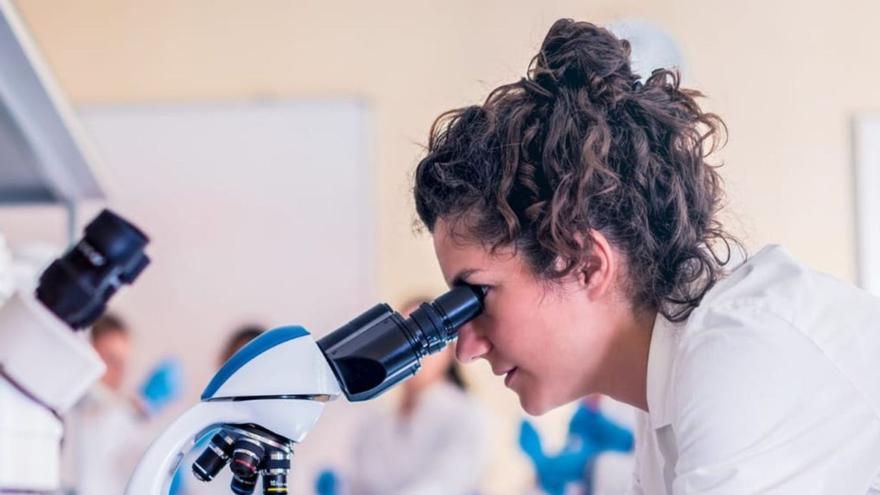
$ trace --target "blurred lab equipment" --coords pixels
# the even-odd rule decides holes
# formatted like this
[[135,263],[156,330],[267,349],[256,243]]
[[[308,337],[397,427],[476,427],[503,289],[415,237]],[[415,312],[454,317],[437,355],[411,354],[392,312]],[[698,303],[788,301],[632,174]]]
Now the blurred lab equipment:
[[0,308],[0,461],[0,491],[15,490],[45,492],[58,490],[60,475],[59,462],[63,415],[103,373],[104,365],[94,350],[77,332],[88,326],[104,312],[108,300],[124,285],[133,283],[150,261],[143,250],[149,240],[141,231],[113,212],[104,209],[85,229],[85,236],[42,273],[35,291],[16,291]]

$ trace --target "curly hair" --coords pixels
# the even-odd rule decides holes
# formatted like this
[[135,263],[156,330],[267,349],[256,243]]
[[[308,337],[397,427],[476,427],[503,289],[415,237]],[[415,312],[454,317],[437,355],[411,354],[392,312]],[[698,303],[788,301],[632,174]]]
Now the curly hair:
[[[740,245],[715,218],[723,198],[721,176],[706,158],[718,148],[727,131],[719,116],[702,111],[695,99],[704,96],[698,91],[680,87],[680,76],[675,70],[657,69],[643,83],[630,67],[630,43],[593,24],[564,19],[554,23],[523,79],[494,89],[483,103],[443,113],[432,125],[426,154],[414,172],[414,193],[418,217],[431,233],[441,218],[492,250],[511,245],[523,255],[534,272],[546,280],[558,280],[578,269],[586,269],[592,246],[590,231],[599,230],[626,259],[625,287],[635,307],[655,309],[674,322],[684,320],[721,275],[730,257],[731,243]],[[723,258],[715,251],[722,243],[728,254]]]

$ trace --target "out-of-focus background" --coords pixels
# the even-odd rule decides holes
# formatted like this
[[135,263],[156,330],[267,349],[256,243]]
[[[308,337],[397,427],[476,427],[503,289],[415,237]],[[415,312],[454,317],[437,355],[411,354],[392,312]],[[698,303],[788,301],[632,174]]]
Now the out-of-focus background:
[[[673,61],[683,69],[685,84],[707,94],[703,104],[725,120],[730,140],[717,156],[728,192],[724,220],[752,251],[777,242],[814,268],[866,286],[877,281],[880,214],[869,185],[880,175],[880,30],[880,2],[865,0],[831,2],[666,0],[503,2],[306,1],[154,0],[147,2],[108,0],[19,0],[15,3],[60,87],[73,104],[96,159],[95,171],[109,199],[77,204],[77,229],[107,204],[150,234],[153,265],[112,307],[130,326],[133,349],[123,388],[135,391],[157,362],[170,356],[179,360],[182,379],[179,399],[154,421],[159,425],[193,402],[216,369],[222,346],[234,328],[253,321],[268,327],[299,322],[320,336],[380,300],[398,306],[417,294],[435,295],[444,290],[428,235],[415,232],[410,180],[434,117],[446,110],[481,101],[494,86],[521,78],[548,28],[557,18],[568,17],[612,26],[634,42],[636,56]],[[536,468],[518,444],[523,417],[514,395],[481,363],[464,368],[465,381],[485,412],[487,462],[479,477],[480,494],[527,493],[535,488]],[[325,467],[343,479],[353,463],[347,452],[367,408],[395,408],[393,395],[371,406],[332,404],[309,445],[302,447],[297,493],[315,493],[314,480]],[[0,230],[13,250],[40,253],[66,246],[68,213],[62,206],[0,207]],[[576,404],[532,420],[548,449],[562,449]],[[631,429],[631,413],[604,400],[607,415]]]

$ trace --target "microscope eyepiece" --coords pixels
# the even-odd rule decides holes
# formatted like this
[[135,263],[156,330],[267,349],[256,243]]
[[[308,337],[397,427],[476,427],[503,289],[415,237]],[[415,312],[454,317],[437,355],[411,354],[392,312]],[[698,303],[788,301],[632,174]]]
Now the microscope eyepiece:
[[457,337],[459,328],[477,316],[483,309],[484,289],[478,286],[460,285],[430,302],[423,304],[406,319],[385,304],[379,304],[318,341],[319,346],[328,360],[338,379],[341,387],[350,401],[361,401],[375,397],[394,385],[416,373],[420,366],[420,359],[429,354],[439,351]]
[[481,312],[486,291],[483,286],[466,285],[462,285],[440,296],[430,304],[444,315],[448,328],[454,329],[455,333],[462,326],[472,319]]
[[131,284],[149,263],[149,259],[143,252],[148,240],[145,234],[121,217],[105,209],[85,228],[84,237],[61,257],[54,261],[41,275],[36,292],[37,298],[52,312],[74,329],[86,328],[103,313],[107,302],[123,284]]
[[421,304],[419,308],[412,312],[406,322],[420,344],[428,348],[427,354],[439,351],[457,337],[459,328],[472,319],[482,311],[484,292],[482,288],[477,286],[463,285],[454,288],[431,302]]

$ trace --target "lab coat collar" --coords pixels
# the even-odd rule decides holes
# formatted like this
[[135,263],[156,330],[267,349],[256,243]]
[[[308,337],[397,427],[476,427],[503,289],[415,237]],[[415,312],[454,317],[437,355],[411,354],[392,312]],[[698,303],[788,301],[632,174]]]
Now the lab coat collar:
[[672,376],[678,333],[678,326],[658,312],[653,326],[649,352],[647,371],[647,393],[648,411],[653,429],[658,429],[671,424],[672,388]]

